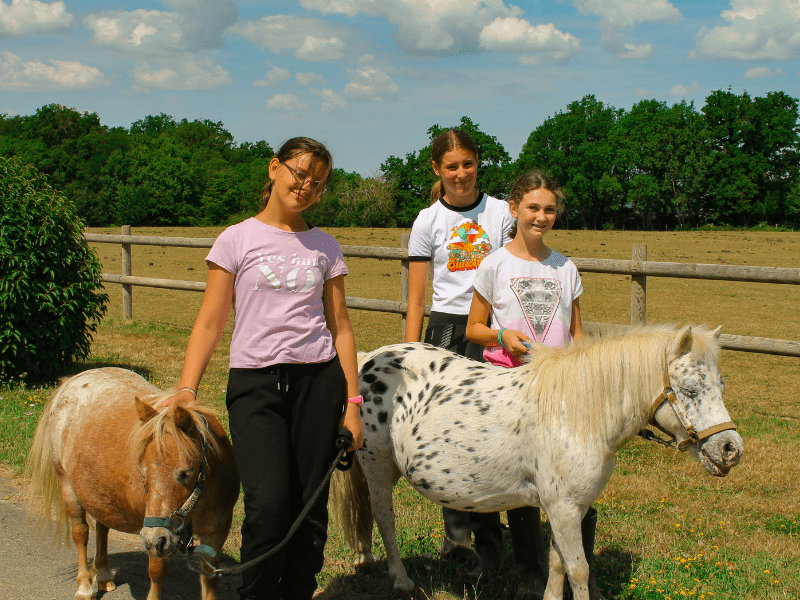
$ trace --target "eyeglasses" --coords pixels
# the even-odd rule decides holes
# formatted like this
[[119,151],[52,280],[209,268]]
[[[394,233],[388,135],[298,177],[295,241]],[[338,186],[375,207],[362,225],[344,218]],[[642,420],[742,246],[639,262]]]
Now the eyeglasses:
[[319,195],[323,194],[326,190],[325,180],[312,180],[310,175],[297,170],[291,167],[282,160],[278,159],[278,162],[285,167],[291,172],[294,179],[297,184],[302,188],[308,181],[312,193]]

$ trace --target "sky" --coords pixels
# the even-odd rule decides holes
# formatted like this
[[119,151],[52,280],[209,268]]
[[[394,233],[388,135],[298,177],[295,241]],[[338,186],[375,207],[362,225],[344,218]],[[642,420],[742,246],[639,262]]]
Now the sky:
[[729,89],[755,97],[779,90],[800,98],[800,0],[529,0],[512,3],[501,0],[101,0],[0,0],[0,114],[29,115],[50,102],[98,114],[103,125],[127,127],[148,115],[168,114],[177,119],[220,121],[238,143],[266,140],[274,150],[291,137],[304,134],[328,144],[337,167],[366,176],[376,174],[387,156],[403,157],[426,146],[431,125],[454,126],[466,115],[484,132],[496,137],[515,160],[532,130],[589,93],[605,104],[627,110],[641,100],[657,99],[670,106],[685,99],[700,109],[710,92]]

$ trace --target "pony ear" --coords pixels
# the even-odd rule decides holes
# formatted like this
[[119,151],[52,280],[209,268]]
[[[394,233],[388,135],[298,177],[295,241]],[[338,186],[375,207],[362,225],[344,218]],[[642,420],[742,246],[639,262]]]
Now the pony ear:
[[692,345],[692,330],[690,326],[687,326],[677,334],[678,340],[675,350],[675,356],[678,357],[682,356],[690,352]]
[[139,418],[142,423],[146,422],[152,418],[157,415],[157,411],[151,406],[145,402],[141,400],[138,396],[135,396],[135,402],[136,408]]
[[189,411],[180,404],[176,404],[174,407],[173,419],[177,427],[188,434],[194,423]]
[[714,329],[712,333],[715,339],[719,339],[719,338],[721,334],[721,326],[719,326],[715,329]]

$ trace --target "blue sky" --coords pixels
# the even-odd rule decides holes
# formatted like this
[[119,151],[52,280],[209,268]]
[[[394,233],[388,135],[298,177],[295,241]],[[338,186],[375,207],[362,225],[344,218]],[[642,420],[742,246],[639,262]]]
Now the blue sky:
[[701,108],[708,93],[722,88],[759,97],[778,90],[800,97],[800,0],[535,0],[512,3],[501,0],[238,0],[0,0],[0,114],[31,114],[44,104],[55,103],[97,113],[106,126],[127,126],[149,114],[166,113],[178,118],[219,120],[238,142],[265,140],[274,148],[294,135],[308,135],[329,144],[337,167],[370,176],[389,155],[404,156],[425,146],[430,125],[452,126],[466,115],[501,142],[514,160],[533,129],[588,93],[608,105],[628,109],[642,99],[657,99],[671,105],[684,99]]

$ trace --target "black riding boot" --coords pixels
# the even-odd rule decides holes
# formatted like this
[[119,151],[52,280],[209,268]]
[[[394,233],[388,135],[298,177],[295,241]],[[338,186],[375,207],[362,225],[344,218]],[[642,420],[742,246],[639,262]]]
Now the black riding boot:
[[[590,600],[606,600],[597,587],[593,565],[595,536],[596,532],[597,516],[597,511],[592,506],[588,510],[581,523],[582,542],[585,554],[589,567],[589,572],[588,587]],[[564,594],[564,600],[571,600],[573,596],[571,586],[567,577],[565,575]]]
[[521,582],[516,592],[516,598],[527,600],[539,600],[543,598],[547,582],[547,578],[540,559],[542,552],[542,541],[540,511],[539,507],[523,507],[507,511],[513,551]]
[[477,567],[481,559],[472,547],[473,513],[465,512],[443,507],[442,512],[444,531],[439,557],[443,560],[451,560],[457,562],[464,562],[471,568]]
[[502,559],[502,532],[499,512],[493,513],[472,513],[472,523],[475,540],[475,547],[480,558],[480,564],[476,568],[460,577],[460,581],[468,585],[475,585],[488,582],[496,576],[500,568]]

